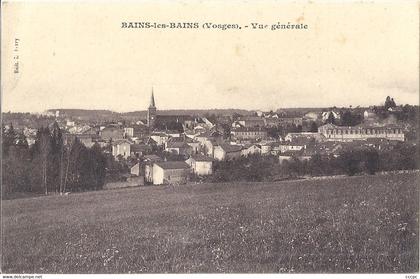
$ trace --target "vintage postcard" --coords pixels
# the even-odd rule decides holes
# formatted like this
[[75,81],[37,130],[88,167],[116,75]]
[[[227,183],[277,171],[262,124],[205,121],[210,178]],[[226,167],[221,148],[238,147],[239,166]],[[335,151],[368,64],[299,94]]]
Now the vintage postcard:
[[344,274],[365,277],[389,275],[407,279],[417,278],[419,271],[419,1],[153,1],[1,1],[1,117],[2,121],[1,176],[1,270],[4,278],[53,278],[72,275],[102,276],[164,274],[263,274],[310,277],[314,274],[339,277]]

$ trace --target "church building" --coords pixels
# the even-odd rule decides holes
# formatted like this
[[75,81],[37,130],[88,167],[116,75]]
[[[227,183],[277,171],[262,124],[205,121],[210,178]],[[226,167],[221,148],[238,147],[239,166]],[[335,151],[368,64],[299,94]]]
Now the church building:
[[153,88],[152,91],[150,102],[147,113],[147,124],[150,130],[156,130],[154,129],[163,130],[178,130],[183,133],[183,127],[189,128],[193,125],[194,117],[187,115],[168,115],[164,114],[160,115],[157,114],[157,110],[155,102]]

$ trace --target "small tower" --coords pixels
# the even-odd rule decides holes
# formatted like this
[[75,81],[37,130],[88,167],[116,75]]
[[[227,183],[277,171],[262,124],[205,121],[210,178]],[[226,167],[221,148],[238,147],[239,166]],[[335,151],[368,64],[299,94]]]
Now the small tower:
[[154,97],[153,89],[152,87],[152,91],[150,103],[147,114],[147,123],[149,128],[151,129],[153,128],[155,123],[156,113],[157,109],[156,109]]

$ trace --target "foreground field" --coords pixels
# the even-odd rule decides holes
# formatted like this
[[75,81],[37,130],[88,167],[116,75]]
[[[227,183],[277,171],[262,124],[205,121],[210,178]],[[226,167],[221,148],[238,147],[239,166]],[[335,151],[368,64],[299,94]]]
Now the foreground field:
[[153,272],[364,272],[418,272],[418,234],[419,174],[412,173],[318,180],[293,181],[276,183],[249,183],[188,185],[177,187],[156,187],[106,191],[78,194],[3,201],[2,221],[3,225],[3,254],[2,271],[8,273],[128,273]]

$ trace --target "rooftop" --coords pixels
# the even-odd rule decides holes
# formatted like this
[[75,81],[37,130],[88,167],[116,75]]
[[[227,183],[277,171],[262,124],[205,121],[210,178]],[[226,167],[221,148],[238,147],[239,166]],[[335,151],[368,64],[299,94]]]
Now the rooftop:
[[242,146],[238,145],[222,144],[218,145],[226,152],[228,153],[231,152],[237,152],[242,150]]
[[159,166],[163,169],[188,169],[190,168],[188,164],[182,161],[167,161],[165,162],[156,162],[155,164]]
[[214,161],[214,159],[204,155],[200,154],[195,154],[191,156],[195,161],[208,162]]

